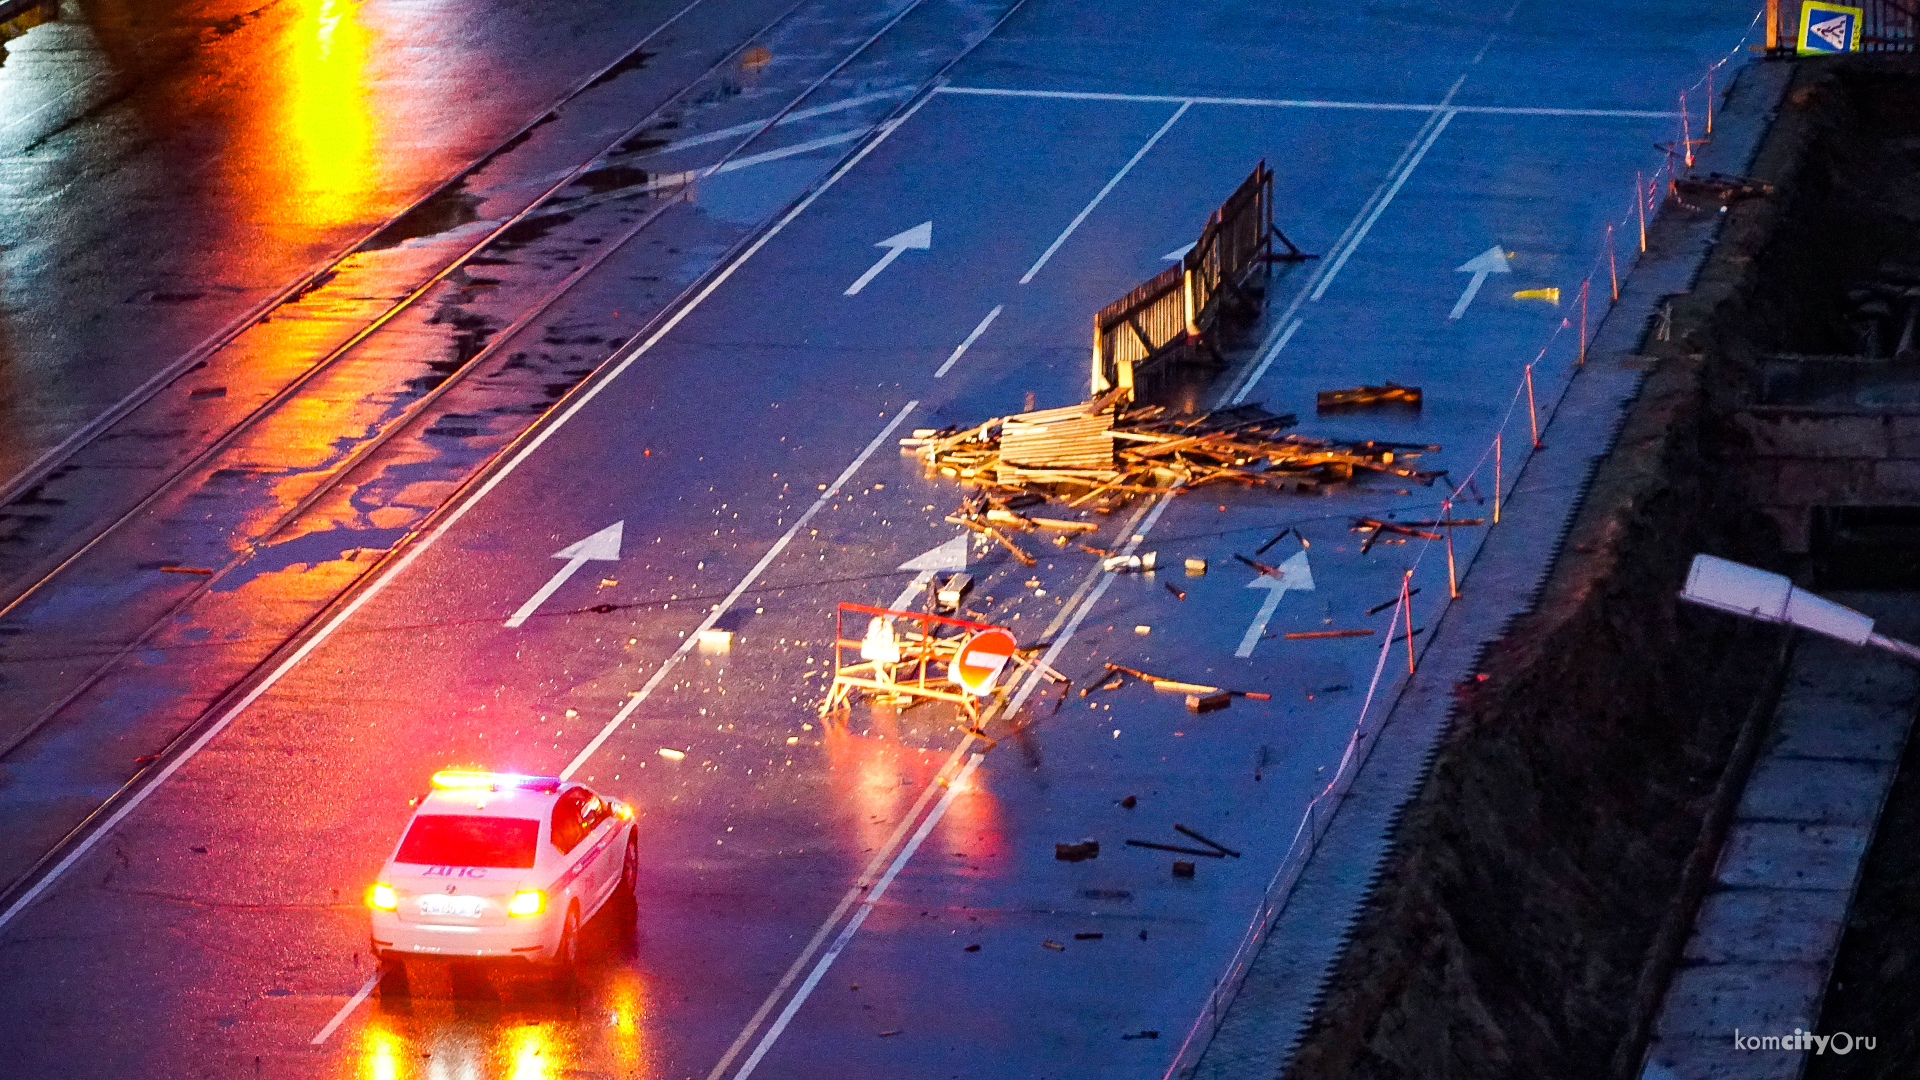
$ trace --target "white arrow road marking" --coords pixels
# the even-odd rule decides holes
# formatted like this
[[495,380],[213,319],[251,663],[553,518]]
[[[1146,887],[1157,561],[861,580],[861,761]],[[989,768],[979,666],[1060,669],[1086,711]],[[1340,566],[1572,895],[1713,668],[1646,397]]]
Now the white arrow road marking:
[[844,295],[853,296],[860,292],[907,249],[930,250],[933,222],[929,220],[909,229],[882,240],[874,245],[888,249],[882,257],[850,286],[845,290]]
[[1167,253],[1162,256],[1162,261],[1178,261],[1183,259],[1193,248],[1197,246],[1197,241],[1183,246]]
[[1508,262],[1509,255],[1497,244],[1457,268],[1455,272],[1470,272],[1473,277],[1449,315],[1449,320],[1458,320],[1463,316],[1481,288],[1487,276],[1493,273],[1506,274],[1511,272]]
[[1235,653],[1235,657],[1244,658],[1251,656],[1285,593],[1290,590],[1313,591],[1314,586],[1306,550],[1301,550],[1283,562],[1279,568],[1281,575],[1277,577],[1264,573],[1259,574],[1247,587],[1270,590],[1268,594]]
[[523,624],[539,606],[587,562],[593,560],[618,561],[624,521],[616,523],[556,552],[553,557],[569,560],[503,624],[508,628],[515,628]]
[[962,570],[967,566],[967,538],[962,534],[901,564],[897,569],[918,571],[916,576],[890,606],[894,610],[902,610],[938,572]]

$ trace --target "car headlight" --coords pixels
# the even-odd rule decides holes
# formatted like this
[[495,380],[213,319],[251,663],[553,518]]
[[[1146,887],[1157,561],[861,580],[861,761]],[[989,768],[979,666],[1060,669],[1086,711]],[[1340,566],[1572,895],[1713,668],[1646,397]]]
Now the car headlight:
[[399,897],[395,889],[389,885],[381,883],[375,883],[369,887],[366,897],[366,904],[371,908],[386,911],[393,911],[397,909],[399,902]]
[[628,804],[622,802],[614,804],[614,814],[623,820],[631,820],[634,816],[633,808]]
[[508,904],[508,915],[513,916],[525,916],[536,915],[542,912],[545,906],[545,897],[544,892],[537,890],[522,890],[515,893]]

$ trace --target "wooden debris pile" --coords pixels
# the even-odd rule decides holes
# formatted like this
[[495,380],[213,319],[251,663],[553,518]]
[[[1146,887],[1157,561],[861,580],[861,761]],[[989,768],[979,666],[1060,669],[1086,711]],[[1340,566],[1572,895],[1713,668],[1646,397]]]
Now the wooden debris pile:
[[1221,482],[1308,493],[1352,481],[1360,473],[1388,474],[1429,486],[1445,472],[1419,470],[1412,462],[1439,446],[1375,441],[1341,442],[1289,433],[1296,417],[1269,413],[1256,404],[1193,415],[1175,413],[1162,406],[1113,409],[1104,402],[997,418],[965,429],[921,429],[901,441],[938,472],[988,488],[1021,491],[1043,488],[1083,488],[1066,501],[1071,508],[1108,493],[1157,493]]

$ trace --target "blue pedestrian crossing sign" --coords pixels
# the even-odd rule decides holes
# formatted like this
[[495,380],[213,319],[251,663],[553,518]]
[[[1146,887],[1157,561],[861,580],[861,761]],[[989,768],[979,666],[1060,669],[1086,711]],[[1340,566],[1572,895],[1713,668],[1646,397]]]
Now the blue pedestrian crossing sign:
[[1807,0],[1802,4],[1799,39],[1796,50],[1799,55],[1812,55],[1851,52],[1858,50],[1861,31],[1862,9],[1814,0]]

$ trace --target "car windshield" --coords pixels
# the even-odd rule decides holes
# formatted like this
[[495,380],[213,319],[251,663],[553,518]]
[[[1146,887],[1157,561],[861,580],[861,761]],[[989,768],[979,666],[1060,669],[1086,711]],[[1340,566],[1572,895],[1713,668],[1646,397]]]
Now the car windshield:
[[534,819],[463,815],[423,815],[415,819],[399,849],[394,861],[405,863],[523,869],[534,867],[539,821]]

